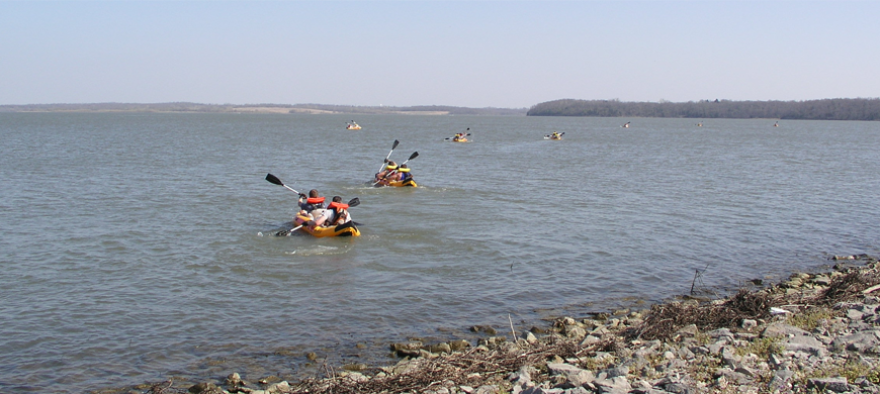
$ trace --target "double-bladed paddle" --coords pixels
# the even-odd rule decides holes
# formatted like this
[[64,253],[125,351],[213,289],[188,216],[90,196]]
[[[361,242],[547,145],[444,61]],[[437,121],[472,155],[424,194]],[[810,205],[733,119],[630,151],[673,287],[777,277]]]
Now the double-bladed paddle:
[[394,149],[399,145],[399,141],[398,140],[394,140],[393,144],[391,149],[386,157],[383,162],[383,166],[381,167],[380,168],[379,172],[383,171],[382,170],[382,169],[388,161]]
[[294,192],[294,193],[301,194],[292,188],[286,185],[278,178],[270,173],[268,173],[265,179],[271,183],[282,186]]

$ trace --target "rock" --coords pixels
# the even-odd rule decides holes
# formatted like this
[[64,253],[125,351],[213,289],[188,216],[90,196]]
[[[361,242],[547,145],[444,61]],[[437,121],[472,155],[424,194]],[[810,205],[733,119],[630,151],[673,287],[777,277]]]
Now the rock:
[[861,311],[856,309],[848,309],[846,313],[847,318],[853,320],[862,320],[865,314]]
[[432,352],[433,353],[446,353],[448,354],[452,352],[452,349],[450,345],[446,343],[441,343],[436,345],[430,346],[428,350]]
[[497,386],[491,385],[484,385],[479,387],[472,393],[477,394],[497,394],[499,393],[499,389]]
[[527,332],[525,336],[525,338],[526,342],[533,345],[537,343],[538,342],[538,338],[531,332]]
[[797,352],[800,351],[807,352],[819,357],[824,357],[827,352],[827,350],[822,342],[811,336],[794,336],[787,339],[783,344],[787,351]]
[[228,375],[225,381],[225,385],[235,388],[242,385],[242,381],[239,374],[237,373],[233,373],[229,375]]
[[809,335],[808,332],[796,327],[783,323],[776,322],[768,325],[762,332],[761,336],[766,338],[773,337],[787,337],[792,335],[805,336]]
[[749,331],[754,328],[757,327],[757,321],[753,319],[744,319],[741,323],[741,327],[746,330]]
[[836,378],[826,378],[808,379],[808,388],[813,388],[821,390],[828,390],[841,393],[849,391],[849,386],[845,377],[840,377]]
[[588,334],[584,328],[577,326],[566,326],[565,335],[569,338],[579,340],[585,337]]
[[775,370],[773,377],[769,383],[769,388],[775,391],[779,391],[791,388],[790,382],[794,374],[791,370],[785,369]]
[[862,332],[840,337],[834,340],[832,343],[833,348],[840,350],[842,349],[864,353],[869,352],[876,347],[880,345],[880,330]]
[[466,349],[472,345],[467,340],[456,340],[449,342],[449,345],[452,351],[462,351]]
[[282,394],[287,392],[291,389],[287,381],[281,381],[283,382],[276,383],[269,386],[265,391],[269,394]]
[[827,275],[821,274],[823,275],[817,275],[812,281],[814,284],[822,286],[827,286],[831,284],[831,278]]
[[548,363],[547,367],[549,371],[552,375],[562,375],[575,374],[580,372],[584,370],[576,366],[566,363]]
[[610,379],[618,377],[625,377],[629,374],[630,370],[628,366],[623,365],[613,368],[606,369],[601,372],[606,373],[606,378]]
[[189,392],[195,394],[222,394],[224,391],[214,384],[209,382],[204,382],[191,386],[188,390]]
[[726,378],[726,381],[735,384],[740,385],[744,385],[753,383],[752,379],[748,376],[742,373],[733,370],[729,368],[721,368],[720,370],[716,371],[715,376],[718,377],[722,377]]
[[726,339],[730,340],[734,339],[734,334],[727,328],[721,328],[707,332],[707,335],[712,338],[721,339]]
[[709,345],[708,349],[711,354],[720,354],[720,353],[725,346],[728,345],[728,341],[724,340],[721,340]]
[[698,327],[694,324],[690,324],[690,325],[685,326],[680,329],[676,331],[676,335],[684,337],[694,337],[699,331]]
[[346,371],[362,371],[367,369],[368,367],[366,364],[362,363],[349,363],[351,364],[346,364],[342,366],[342,369]]
[[663,386],[664,390],[669,393],[684,394],[693,394],[697,393],[697,389],[680,382],[676,382],[674,383],[669,383]]
[[601,392],[606,393],[628,393],[632,388],[629,382],[625,377],[620,376],[615,378],[607,379],[595,379],[592,383],[598,387]]
[[535,385],[531,380],[531,373],[534,372],[534,368],[529,366],[522,366],[519,371],[511,376],[509,380],[516,386],[524,387],[531,387]]

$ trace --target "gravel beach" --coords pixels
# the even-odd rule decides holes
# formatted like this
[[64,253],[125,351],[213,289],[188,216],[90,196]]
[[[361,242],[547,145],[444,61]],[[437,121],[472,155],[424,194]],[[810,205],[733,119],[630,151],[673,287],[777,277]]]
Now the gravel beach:
[[834,269],[829,272],[792,274],[787,280],[752,291],[743,290],[726,298],[713,300],[694,298],[654,305],[648,310],[615,310],[585,319],[559,317],[548,327],[533,327],[519,332],[512,322],[509,332],[489,327],[472,327],[485,335],[476,344],[463,340],[433,344],[406,342],[390,344],[390,348],[399,358],[397,365],[381,366],[354,364],[326,367],[326,377],[287,382],[273,376],[243,377],[236,373],[201,383],[166,381],[113,392],[164,394],[175,393],[213,394],[232,393],[265,394],[310,393],[546,394],[629,393],[880,393],[880,265],[874,256],[834,256]]

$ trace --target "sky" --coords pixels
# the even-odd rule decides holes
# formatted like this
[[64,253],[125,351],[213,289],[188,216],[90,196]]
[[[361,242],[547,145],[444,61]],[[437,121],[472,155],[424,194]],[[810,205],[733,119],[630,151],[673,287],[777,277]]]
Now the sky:
[[446,105],[468,107],[522,108],[557,99],[685,102],[703,100],[801,100],[880,97],[880,1],[710,1],[207,1],[0,1],[0,104],[196,102],[207,104],[327,104],[369,106]]

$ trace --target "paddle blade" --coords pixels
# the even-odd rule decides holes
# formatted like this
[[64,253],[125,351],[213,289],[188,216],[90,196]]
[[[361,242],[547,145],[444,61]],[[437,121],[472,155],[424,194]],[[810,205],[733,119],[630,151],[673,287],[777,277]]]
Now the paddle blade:
[[359,205],[360,203],[359,197],[358,199],[357,197],[352,199],[348,202],[349,207],[354,207]]
[[418,152],[414,152],[409,158],[408,160],[411,160],[419,156]]
[[278,185],[284,186],[280,179],[270,173],[268,173],[265,179],[271,183]]
[[394,140],[394,142],[392,146],[392,150],[397,148],[396,147],[399,145],[399,141],[398,140]]

